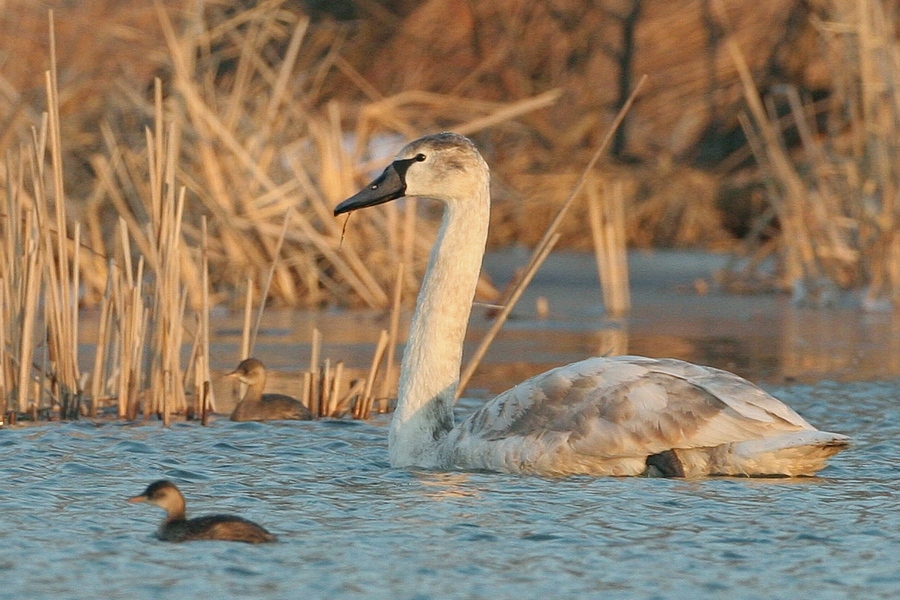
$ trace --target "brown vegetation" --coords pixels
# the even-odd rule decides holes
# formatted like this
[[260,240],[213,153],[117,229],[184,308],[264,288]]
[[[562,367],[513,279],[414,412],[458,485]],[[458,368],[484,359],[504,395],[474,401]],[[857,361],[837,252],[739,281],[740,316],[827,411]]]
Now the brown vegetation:
[[[70,223],[83,222],[85,244],[99,256],[107,256],[116,217],[123,216],[140,250],[148,216],[140,204],[147,197],[144,128],[153,121],[154,76],[163,81],[164,121],[174,124],[176,180],[188,193],[183,234],[191,247],[199,243],[200,215],[208,217],[210,275],[214,301],[240,302],[233,292],[250,276],[256,281],[274,259],[273,245],[289,207],[295,214],[282,251],[286,257],[272,279],[269,298],[291,305],[315,306],[327,302],[385,306],[398,255],[408,261],[407,288],[411,291],[423,266],[430,237],[406,233],[417,219],[412,208],[353,219],[341,245],[340,224],[330,217],[330,207],[360,184],[405,138],[448,127],[477,136],[494,169],[496,198],[491,243],[535,243],[546,227],[547,206],[558,206],[639,74],[649,74],[647,87],[614,142],[614,156],[641,161],[637,166],[606,164],[603,179],[623,180],[628,238],[632,245],[696,245],[726,247],[733,241],[717,208],[720,173],[697,168],[729,155],[742,104],[740,78],[723,41],[733,35],[760,87],[789,80],[807,91],[830,85],[805,3],[783,0],[758,5],[723,0],[728,25],[709,1],[566,1],[474,3],[450,0],[386,3],[267,1],[252,7],[230,0],[197,5],[174,0],[157,3],[100,1],[85,4],[57,3],[55,15],[60,84],[60,123]],[[0,15],[0,147],[15,150],[45,107],[42,74],[50,59],[45,3],[7,0]],[[581,205],[561,228],[563,246],[590,247],[590,233],[581,226],[588,209]],[[97,303],[105,283],[103,262],[88,273],[83,303]],[[196,278],[184,272],[192,306],[198,305]]]
[[[735,0],[631,0],[324,2],[222,0],[200,4],[175,0],[71,3],[0,0],[0,131],[2,206],[0,393],[24,411],[28,398],[48,398],[66,413],[79,410],[81,395],[118,398],[118,414],[186,412],[189,395],[202,415],[209,408],[208,307],[215,303],[238,306],[246,298],[312,308],[328,303],[385,307],[398,297],[412,298],[430,246],[434,223],[414,200],[337,222],[331,207],[363,184],[406,139],[447,128],[476,137],[493,168],[495,200],[490,243],[544,244],[551,221],[641,74],[649,81],[590,183],[587,197],[552,227],[564,247],[601,248],[606,243],[585,224],[616,218],[631,245],[735,247],[735,232],[747,233],[742,258],[725,282],[739,288],[756,281],[824,302],[832,289],[866,286],[869,300],[900,302],[900,250],[895,133],[898,127],[897,1],[774,0],[759,5]],[[78,306],[101,308],[101,343],[87,388],[77,362]],[[370,411],[378,359],[358,409]],[[178,359],[182,343],[193,344],[190,367],[183,373]],[[610,210],[608,189],[621,195],[621,210]],[[483,298],[496,294],[487,280],[479,287]],[[335,396],[323,396],[322,413]]]
[[[767,184],[767,197],[773,209],[755,224],[756,234],[748,237],[746,269],[752,273],[764,258],[775,255],[781,265],[776,286],[791,287],[796,300],[817,305],[832,303],[836,290],[865,287],[864,305],[873,308],[900,307],[900,156],[895,138],[900,127],[900,46],[897,39],[897,4],[866,0],[858,2],[829,2],[825,19],[811,20],[820,34],[829,71],[835,74],[831,95],[820,107],[804,101],[796,86],[782,86],[763,103],[739,49],[731,43],[729,49],[742,77],[748,109],[742,123]],[[791,153],[785,137],[791,133],[800,140],[802,152]],[[768,239],[764,233],[775,221],[783,235]],[[784,118],[779,114],[777,100],[787,109]]]

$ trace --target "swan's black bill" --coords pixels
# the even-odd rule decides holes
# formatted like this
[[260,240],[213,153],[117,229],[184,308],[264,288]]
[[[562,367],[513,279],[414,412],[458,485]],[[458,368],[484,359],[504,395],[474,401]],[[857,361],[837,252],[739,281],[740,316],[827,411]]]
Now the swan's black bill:
[[412,163],[424,160],[424,155],[419,154],[412,158],[396,160],[385,168],[383,173],[358,193],[345,200],[335,207],[334,212],[335,216],[362,208],[378,205],[404,196],[406,189],[405,174]]

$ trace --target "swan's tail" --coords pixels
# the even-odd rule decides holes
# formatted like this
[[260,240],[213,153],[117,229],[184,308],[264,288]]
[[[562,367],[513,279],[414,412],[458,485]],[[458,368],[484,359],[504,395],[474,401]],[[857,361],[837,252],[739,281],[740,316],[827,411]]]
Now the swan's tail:
[[843,435],[811,429],[792,432],[770,437],[726,444],[712,448],[675,450],[683,465],[686,476],[715,475],[754,476],[811,476],[826,466],[827,459],[849,446],[850,439]]

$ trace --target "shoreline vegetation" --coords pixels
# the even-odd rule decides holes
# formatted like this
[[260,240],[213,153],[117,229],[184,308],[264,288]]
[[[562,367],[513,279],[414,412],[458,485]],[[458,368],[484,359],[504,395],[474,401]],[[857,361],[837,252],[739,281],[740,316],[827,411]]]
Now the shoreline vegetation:
[[[0,248],[0,416],[53,414],[64,419],[115,413],[116,417],[205,418],[217,407],[210,382],[209,311],[215,305],[246,312],[241,357],[251,356],[262,311],[268,305],[314,308],[333,305],[391,310],[391,324],[381,335],[370,369],[357,376],[315,351],[303,383],[303,398],[316,415],[366,417],[374,410],[388,410],[396,373],[397,317],[400,307],[413,301],[436,228],[431,206],[411,200],[343,220],[333,219],[332,206],[367,181],[404,142],[427,131],[449,129],[474,137],[494,170],[494,210],[491,243],[535,246],[535,259],[518,280],[521,286],[553,245],[596,249],[609,314],[627,314],[627,276],[620,260],[626,245],[729,248],[735,257],[717,283],[733,291],[783,290],[800,302],[826,306],[841,290],[862,290],[863,306],[880,309],[900,303],[900,238],[896,230],[899,151],[893,141],[900,119],[897,80],[900,64],[895,30],[896,3],[878,1],[813,3],[799,30],[784,35],[810,60],[801,77],[775,84],[760,75],[768,57],[753,53],[752,36],[797,17],[798,2],[773,2],[765,14],[726,0],[711,3],[706,19],[716,23],[712,71],[683,80],[721,81],[721,89],[695,94],[698,107],[684,104],[655,72],[621,129],[613,125],[641,77],[640,47],[671,44],[674,33],[664,28],[674,17],[657,2],[634,2],[634,12],[609,14],[574,0],[552,18],[545,3],[502,2],[470,13],[439,36],[448,2],[398,3],[394,14],[375,3],[335,3],[353,10],[345,16],[322,13],[317,4],[271,0],[252,7],[227,0],[197,6],[177,1],[92,3],[92,8],[61,7],[47,15],[44,3],[10,0],[0,4],[0,19],[7,42],[0,42],[0,130],[3,244]],[[697,157],[710,142],[694,123],[712,119],[744,140],[707,169]],[[79,370],[79,311],[86,307],[100,312],[98,338],[90,372]],[[477,299],[506,306],[517,290],[499,291],[484,277]],[[417,32],[433,32],[442,42],[430,51],[397,47]],[[525,30],[550,46],[517,55],[515,42]],[[632,35],[615,53],[588,33]],[[615,83],[602,91],[590,80],[605,69]],[[613,136],[596,169],[584,169],[595,162],[603,134]],[[683,135],[653,145],[654,127]],[[706,59],[682,55],[679,65],[699,67]],[[373,60],[395,57],[379,75]],[[706,39],[691,29],[686,48]],[[528,28],[542,19],[551,24],[539,32]],[[90,19],[96,35],[79,34]],[[736,200],[729,213],[726,188]],[[553,29],[568,24],[568,37]]]

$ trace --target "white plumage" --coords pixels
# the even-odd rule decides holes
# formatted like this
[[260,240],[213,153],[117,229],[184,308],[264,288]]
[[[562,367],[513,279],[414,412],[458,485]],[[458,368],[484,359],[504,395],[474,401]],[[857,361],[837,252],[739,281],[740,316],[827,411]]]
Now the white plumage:
[[460,369],[465,333],[485,246],[490,210],[489,169],[472,142],[458,134],[445,133],[423,137],[407,145],[377,180],[335,208],[336,215],[408,195],[438,199],[446,208],[420,292],[401,369],[398,403],[391,425],[389,451],[392,466],[543,474],[638,475],[694,476],[713,475],[811,475],[825,466],[825,460],[848,445],[847,436],[817,430],[789,407],[746,380],[730,373],[677,360],[636,357],[592,358],[538,374],[494,398],[454,429],[452,410]]

